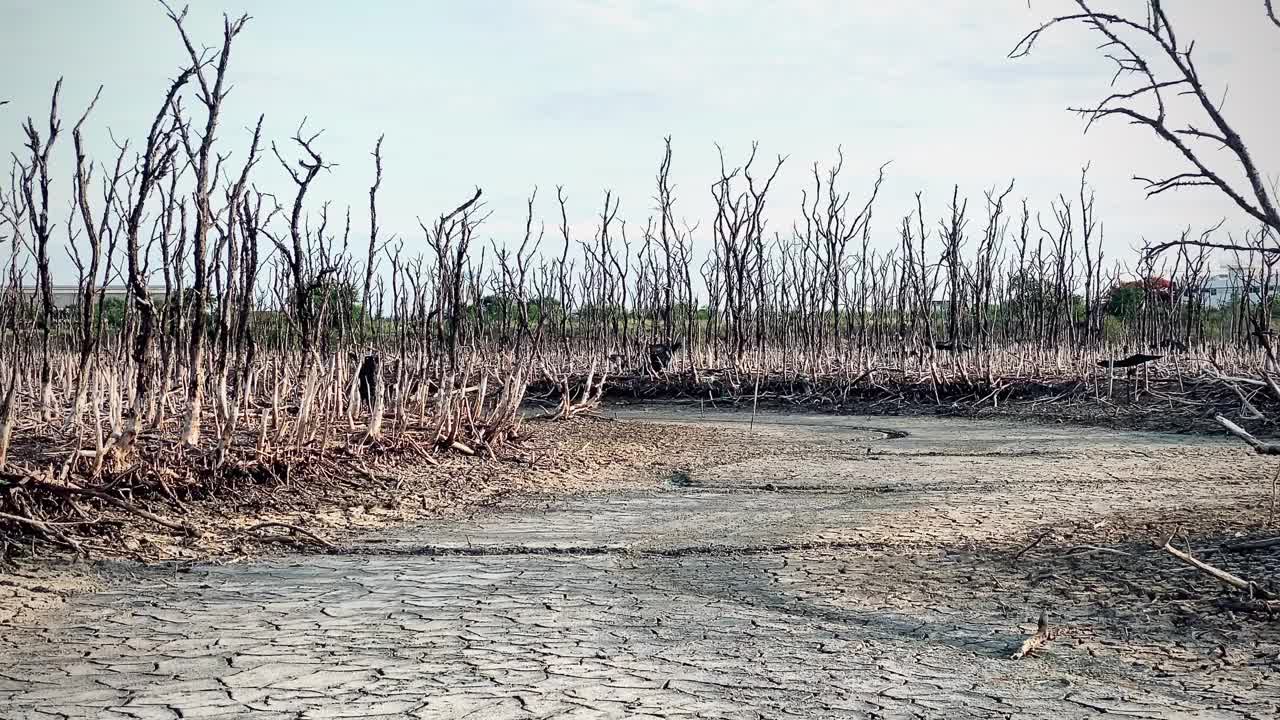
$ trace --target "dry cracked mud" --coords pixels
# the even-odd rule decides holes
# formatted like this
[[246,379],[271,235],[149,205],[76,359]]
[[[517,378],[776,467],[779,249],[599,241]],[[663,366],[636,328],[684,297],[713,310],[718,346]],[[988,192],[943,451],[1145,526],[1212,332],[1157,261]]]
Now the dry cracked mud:
[[[712,423],[747,431],[757,444],[748,456],[735,446],[667,482],[379,533],[335,554],[291,556],[242,564],[185,568],[120,567],[108,589],[76,598],[56,615],[0,637],[0,717],[7,718],[875,718],[1276,718],[1280,712],[1280,636],[1275,621],[1234,614],[1199,620],[1187,597],[1159,589],[1171,579],[1219,592],[1169,559],[1125,539],[1136,519],[1251,512],[1263,502],[1269,466],[1226,440],[989,421],[722,414],[632,410],[621,413],[630,422]],[[1039,655],[1016,661],[1008,658],[1045,609],[1057,636]],[[1014,551],[1054,526],[1065,532],[1013,561]],[[1092,529],[1109,544],[1080,546],[1069,529]],[[1274,555],[1245,559],[1251,572],[1275,571]]]

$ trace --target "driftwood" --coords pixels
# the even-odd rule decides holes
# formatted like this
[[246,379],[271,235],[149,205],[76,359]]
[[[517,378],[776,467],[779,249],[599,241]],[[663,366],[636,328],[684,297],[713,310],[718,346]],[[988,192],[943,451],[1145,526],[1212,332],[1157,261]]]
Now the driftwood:
[[1048,626],[1046,613],[1042,609],[1037,622],[1037,631],[1025,640],[1010,658],[1015,660],[1022,659],[1041,648],[1054,638]]
[[1233,435],[1250,445],[1258,454],[1267,455],[1280,455],[1280,443],[1273,443],[1260,440],[1227,418],[1219,414],[1215,414],[1214,419]]
[[1238,590],[1244,591],[1254,598],[1262,600],[1277,599],[1274,594],[1251,581],[1242,578],[1208,564],[1195,558],[1188,553],[1179,550],[1171,546],[1172,536],[1163,543],[1160,549],[1166,552],[1179,560],[1226,585]]

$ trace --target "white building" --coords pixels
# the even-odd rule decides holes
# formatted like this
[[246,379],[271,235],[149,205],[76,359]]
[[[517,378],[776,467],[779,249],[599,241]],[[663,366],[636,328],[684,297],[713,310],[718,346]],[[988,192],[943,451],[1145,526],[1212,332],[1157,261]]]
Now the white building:
[[1204,306],[1212,308],[1221,308],[1240,301],[1248,287],[1248,292],[1254,302],[1261,302],[1261,279],[1257,270],[1245,266],[1229,265],[1223,267],[1219,272],[1209,277],[1201,289]]
[[[76,306],[79,302],[79,286],[72,284],[54,284],[51,289],[54,308],[60,310]],[[108,285],[103,290],[103,298],[107,300],[116,299],[127,300],[131,291],[126,285]],[[165,290],[163,286],[152,285],[148,287],[148,293],[154,301],[161,301],[165,296]],[[22,294],[28,297],[37,298],[37,289],[33,284],[22,287]]]

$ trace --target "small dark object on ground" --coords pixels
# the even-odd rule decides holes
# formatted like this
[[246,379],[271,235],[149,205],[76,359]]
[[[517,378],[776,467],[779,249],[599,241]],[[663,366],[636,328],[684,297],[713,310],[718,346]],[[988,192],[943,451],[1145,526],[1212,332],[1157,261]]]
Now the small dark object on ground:
[[1161,359],[1164,355],[1151,355],[1140,353],[1136,353],[1125,358],[1118,360],[1098,360],[1097,365],[1101,368],[1130,368],[1138,366],[1145,363]]
[[650,345],[648,349],[649,360],[651,369],[657,372],[665,371],[670,365],[675,353],[683,348],[681,341],[669,344],[663,343]]
[[376,379],[380,369],[380,357],[376,354],[367,354],[361,363],[358,373],[359,394],[366,409],[371,407]]

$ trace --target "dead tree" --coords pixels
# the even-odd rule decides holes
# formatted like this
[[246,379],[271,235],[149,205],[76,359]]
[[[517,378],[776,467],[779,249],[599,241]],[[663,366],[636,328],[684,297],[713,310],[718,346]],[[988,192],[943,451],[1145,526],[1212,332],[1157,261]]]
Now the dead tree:
[[992,379],[990,375],[992,323],[991,314],[998,261],[998,257],[1002,251],[1006,225],[1003,219],[1006,199],[1012,192],[1015,184],[1012,180],[1007,188],[997,195],[994,189],[985,192],[987,204],[987,223],[978,244],[970,286],[974,305],[972,338],[975,345],[986,351],[988,382]]
[[477,187],[473,196],[450,212],[439,217],[430,229],[419,218],[419,224],[425,233],[436,260],[436,287],[437,295],[433,313],[437,319],[437,341],[441,349],[447,352],[448,366],[451,373],[458,368],[458,342],[464,310],[462,303],[462,294],[464,283],[463,269],[474,231],[480,220],[473,215],[481,196],[481,189]]
[[[207,316],[208,234],[215,221],[210,199],[217,173],[212,156],[222,105],[229,91],[225,84],[232,43],[249,19],[246,14],[234,21],[225,15],[222,47],[215,58],[208,58],[196,50],[183,24],[187,10],[176,13],[166,5],[170,19],[174,24],[186,48],[199,89],[199,98],[206,111],[205,125],[198,147],[193,147],[186,125],[180,126],[184,146],[195,171],[193,196],[195,220],[192,236],[193,266],[193,283],[191,289],[191,325],[187,351],[188,377],[188,413],[185,421],[182,442],[193,447],[199,443],[203,396]],[[245,169],[246,174],[255,161],[258,137],[256,132],[253,147]],[[232,198],[228,206],[233,212],[237,206],[237,198]],[[212,65],[212,78],[208,71]]]
[[[246,160],[235,183],[225,190],[225,208],[218,243],[225,251],[225,260],[219,267],[226,272],[226,289],[219,294],[218,310],[217,405],[219,424],[219,459],[223,458],[232,439],[239,415],[238,398],[232,390],[230,377],[234,357],[243,362],[244,339],[248,333],[248,314],[242,310],[238,313],[239,324],[232,326],[233,308],[237,303],[242,307],[252,303],[257,269],[256,232],[248,232],[240,222],[240,212],[247,211],[247,202],[242,203],[251,171],[257,165],[263,118],[260,114],[254,130]],[[189,415],[185,424],[183,442],[193,446],[199,439],[199,400],[189,387]],[[203,352],[199,352],[197,367],[192,370],[192,378],[198,370],[203,378]],[[194,323],[190,348],[194,348],[196,327]],[[255,245],[251,250],[244,247],[251,242]],[[215,262],[220,253],[214,249]],[[241,264],[253,266],[242,269]]]
[[[768,192],[786,160],[785,156],[778,156],[772,170],[761,183],[752,174],[759,144],[753,143],[749,157],[743,165],[730,171],[724,163],[723,151],[717,146],[720,156],[720,176],[712,186],[712,196],[716,203],[716,213],[712,228],[715,254],[718,260],[723,292],[723,306],[725,329],[723,339],[724,349],[735,368],[740,367],[752,334],[752,326],[762,299],[765,211]],[[756,341],[762,340],[763,326],[755,321]]]
[[531,264],[541,245],[546,226],[541,227],[535,240],[533,235],[534,209],[537,192],[536,186],[526,201],[526,216],[525,231],[520,244],[513,255],[505,250],[498,251],[495,243],[495,252],[502,274],[502,297],[507,301],[516,303],[517,315],[520,325],[516,341],[516,351],[518,355],[527,348],[534,348],[539,344],[545,317],[539,317],[538,330],[536,336],[530,314],[529,275]]
[[127,143],[121,145],[111,176],[103,178],[103,201],[100,217],[95,219],[90,202],[90,185],[94,166],[86,157],[81,129],[100,97],[102,87],[98,92],[73,129],[72,134],[76,157],[74,196],[86,239],[87,248],[83,254],[80,243],[71,243],[71,257],[78,271],[79,331],[79,354],[75,379],[74,402],[67,421],[78,424],[88,391],[88,374],[90,363],[100,344],[102,333],[97,321],[100,291],[97,284],[103,257],[102,238],[110,232],[110,220],[113,212],[122,175],[123,162],[127,151]]
[[0,376],[0,470],[6,466],[9,447],[17,413],[15,397],[19,366],[17,357],[20,343],[17,333],[16,315],[22,300],[22,278],[17,265],[18,250],[26,221],[27,206],[19,189],[20,181],[19,163],[14,159],[8,194],[0,193],[0,228],[7,224],[11,233],[0,237],[0,241],[8,240],[11,245],[11,259],[5,292],[0,298],[0,361],[7,355],[8,371],[7,376]]
[[848,250],[850,242],[856,238],[868,234],[874,203],[884,179],[885,164],[881,166],[869,196],[860,209],[850,217],[849,202],[852,196],[847,192],[841,192],[838,186],[844,163],[843,148],[838,146],[836,163],[827,171],[825,194],[823,187],[823,177],[817,162],[812,167],[814,190],[810,201],[806,190],[802,191],[801,211],[805,222],[805,239],[820,249],[825,268],[818,297],[820,303],[829,303],[831,319],[830,328],[825,327],[826,310],[818,308],[823,321],[817,336],[820,347],[824,336],[829,332],[834,347],[839,342],[842,303],[847,305],[850,299],[842,294],[845,288],[849,264]]
[[369,190],[369,202],[370,226],[361,303],[361,319],[364,326],[361,332],[367,332],[369,315],[368,311],[375,272],[377,265],[377,256],[381,249],[378,245],[378,230],[376,197],[382,182],[383,171],[381,149],[384,136],[380,136],[375,145],[373,155],[375,162],[375,179]]
[[28,211],[36,269],[36,284],[40,305],[37,324],[41,335],[40,402],[40,417],[47,422],[52,418],[54,409],[50,347],[51,326],[54,319],[54,311],[50,270],[49,243],[52,228],[49,217],[49,190],[50,186],[49,159],[61,127],[58,115],[58,100],[62,83],[60,78],[54,86],[48,120],[48,134],[43,139],[30,116],[23,127],[31,164],[23,166],[21,185]]
[[335,267],[321,267],[316,270],[307,249],[305,234],[304,210],[306,197],[312,183],[321,171],[330,169],[332,164],[326,162],[313,145],[324,131],[319,131],[307,137],[302,135],[306,119],[292,138],[305,155],[296,161],[297,168],[285,160],[273,142],[272,149],[281,165],[289,174],[296,188],[289,219],[289,244],[271,235],[271,237],[289,273],[290,289],[289,300],[295,315],[303,361],[304,374],[310,371],[318,360],[316,345],[318,340],[317,304],[313,296],[316,291],[322,288],[326,277],[336,271]]
[[241,198],[241,211],[238,216],[241,237],[239,267],[241,293],[237,299],[236,316],[232,333],[233,338],[232,347],[240,369],[240,377],[235,386],[241,394],[246,392],[256,356],[256,347],[251,330],[251,321],[260,267],[258,245],[263,228],[267,226],[274,215],[273,211],[264,216],[263,204],[264,194],[258,190],[252,203],[245,193]]
[[[1102,266],[1104,257],[1102,228],[1098,227],[1094,210],[1095,196],[1087,181],[1088,165],[1081,170],[1080,195],[1080,233],[1083,247],[1084,267],[1084,339],[1087,343],[1101,337],[1101,310],[1099,300]],[[1096,247],[1093,241],[1096,234]]]
[[181,124],[176,97],[196,70],[188,67],[171,83],[161,107],[153,119],[143,151],[126,177],[128,188],[126,203],[127,213],[124,220],[127,278],[132,304],[138,320],[132,334],[131,351],[134,377],[129,422],[112,437],[111,445],[122,451],[128,450],[133,444],[144,423],[151,400],[151,351],[154,340],[157,311],[148,286],[148,257],[141,244],[141,231],[147,204],[157,182],[170,172],[176,172],[173,163],[178,147],[174,140]]
[[947,281],[947,329],[948,337],[952,343],[960,343],[961,315],[963,311],[964,294],[962,290],[962,279],[963,271],[960,253],[965,240],[967,201],[967,197],[962,203],[958,197],[958,184],[953,189],[953,194],[950,206],[950,219],[939,220],[939,236],[943,244],[941,263],[946,269]]
[[670,343],[673,333],[673,322],[675,277],[673,243],[679,242],[679,234],[675,227],[673,190],[670,181],[670,174],[672,159],[671,136],[664,138],[664,154],[657,176],[657,199],[660,219],[658,237],[662,251],[663,266],[660,275],[660,307],[662,315],[663,339]]
[[[1226,196],[1250,217],[1280,235],[1280,211],[1265,173],[1251,156],[1244,141],[1224,115],[1219,93],[1212,92],[1206,85],[1193,58],[1194,41],[1188,42],[1175,29],[1161,0],[1146,0],[1146,18],[1140,19],[1094,10],[1086,0],[1075,0],[1080,12],[1054,17],[1022,38],[1009,55],[1015,58],[1027,56],[1045,31],[1058,25],[1081,24],[1102,36],[1101,52],[1116,65],[1116,80],[1132,80],[1131,86],[1115,90],[1093,106],[1071,108],[1087,119],[1088,125],[1109,118],[1118,118],[1148,129],[1182,156],[1189,167],[1185,171],[1163,178],[1136,177],[1145,184],[1148,197],[1179,188],[1212,187]],[[1230,181],[1211,167],[1209,152],[1226,149],[1245,182]],[[1198,110],[1192,117],[1176,117],[1170,114],[1169,98],[1189,96]],[[1275,20],[1270,0],[1264,0],[1268,17]],[[1156,251],[1174,246],[1177,242],[1155,246]],[[1280,253],[1280,245],[1266,251]],[[1214,247],[1234,247],[1229,244]]]

